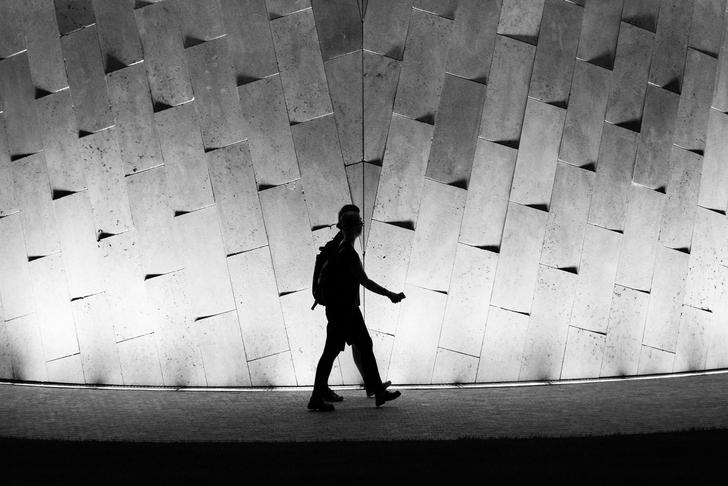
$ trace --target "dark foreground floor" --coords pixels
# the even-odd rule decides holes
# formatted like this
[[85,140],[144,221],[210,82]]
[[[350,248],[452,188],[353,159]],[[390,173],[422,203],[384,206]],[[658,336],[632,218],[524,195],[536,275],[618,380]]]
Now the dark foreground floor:
[[582,485],[605,484],[725,484],[725,461],[728,430],[599,437],[535,439],[462,439],[450,441],[330,442],[298,443],[114,443],[45,441],[21,439],[1,439],[0,446],[4,451],[3,484],[14,485],[52,484],[92,484],[115,485],[148,484],[364,484],[578,484]]

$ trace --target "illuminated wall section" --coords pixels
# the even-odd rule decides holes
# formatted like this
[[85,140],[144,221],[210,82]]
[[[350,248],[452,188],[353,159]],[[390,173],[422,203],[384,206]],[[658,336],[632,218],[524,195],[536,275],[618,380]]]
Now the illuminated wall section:
[[[324,309],[311,310],[310,284],[316,249],[335,234],[336,212],[352,201],[364,210],[365,228],[359,249],[371,278],[408,296],[399,306],[368,292],[363,305],[382,375],[398,383],[498,382],[660,373],[728,367],[728,19],[725,0],[144,0],[2,0],[0,12],[0,378],[82,383],[188,386],[310,385],[325,337]],[[348,350],[335,364],[331,384],[361,382]]]

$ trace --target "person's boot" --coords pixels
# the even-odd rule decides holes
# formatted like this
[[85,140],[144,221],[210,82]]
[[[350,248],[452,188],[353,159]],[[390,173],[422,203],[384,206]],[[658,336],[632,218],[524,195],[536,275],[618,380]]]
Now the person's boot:
[[327,388],[327,389],[324,393],[323,397],[322,397],[324,401],[331,402],[340,402],[344,400],[344,398],[336,393],[330,388]]
[[310,410],[324,412],[333,412],[336,408],[330,404],[325,402],[320,396],[312,395],[308,403],[307,408]]
[[388,401],[391,401],[401,396],[401,392],[397,391],[391,392],[386,390],[383,388],[375,394],[376,406],[379,407]]
[[[374,389],[366,388],[366,394],[368,398],[373,398],[376,392]],[[387,389],[391,385],[391,381],[387,381],[383,382],[382,385],[383,389]]]

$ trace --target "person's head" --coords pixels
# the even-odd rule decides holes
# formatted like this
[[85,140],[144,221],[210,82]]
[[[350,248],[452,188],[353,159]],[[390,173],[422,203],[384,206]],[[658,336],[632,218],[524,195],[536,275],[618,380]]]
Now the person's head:
[[348,204],[343,206],[339,212],[337,226],[344,234],[349,239],[353,239],[359,236],[362,232],[363,222],[361,218],[359,209],[356,205]]

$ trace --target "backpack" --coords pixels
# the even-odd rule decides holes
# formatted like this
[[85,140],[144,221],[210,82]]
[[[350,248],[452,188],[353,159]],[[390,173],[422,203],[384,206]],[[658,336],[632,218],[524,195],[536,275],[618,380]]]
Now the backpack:
[[312,291],[314,299],[314,303],[311,309],[314,310],[317,304],[327,306],[327,297],[331,295],[333,279],[334,254],[338,242],[336,237],[323,246],[319,248],[319,253],[316,257],[315,265],[313,274]]

